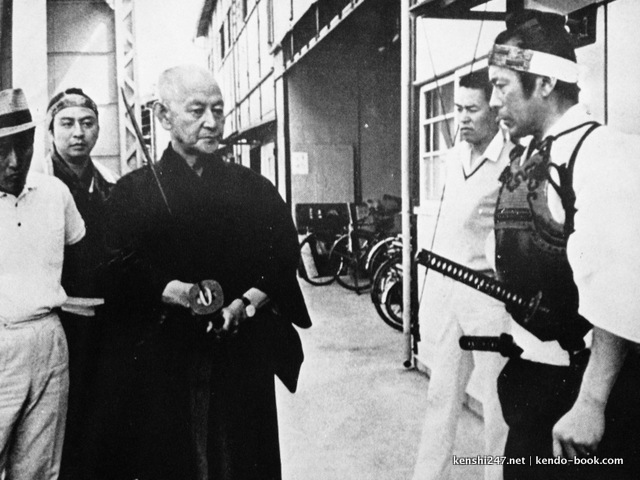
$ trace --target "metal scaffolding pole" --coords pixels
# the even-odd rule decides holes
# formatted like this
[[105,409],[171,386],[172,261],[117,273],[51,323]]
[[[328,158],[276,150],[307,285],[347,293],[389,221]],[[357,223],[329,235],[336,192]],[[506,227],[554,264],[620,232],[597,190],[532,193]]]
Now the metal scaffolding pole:
[[412,260],[411,237],[411,211],[412,205],[411,198],[410,129],[410,120],[411,110],[410,106],[412,82],[411,75],[411,41],[410,0],[401,0],[401,116],[401,175],[403,256],[402,260],[403,270],[403,331],[405,366],[410,366],[412,362],[411,335],[411,264]]

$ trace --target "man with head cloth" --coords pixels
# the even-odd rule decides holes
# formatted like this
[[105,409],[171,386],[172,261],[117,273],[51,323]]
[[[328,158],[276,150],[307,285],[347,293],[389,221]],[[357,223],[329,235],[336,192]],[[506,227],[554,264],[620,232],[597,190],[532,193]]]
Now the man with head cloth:
[[[499,377],[498,388],[505,418],[509,427],[504,470],[506,479],[573,478],[637,479],[640,454],[640,360],[636,352],[627,352],[629,341],[640,342],[638,289],[640,285],[640,218],[635,212],[640,199],[639,138],[622,135],[596,122],[578,102],[578,68],[572,41],[564,26],[564,16],[525,10],[507,21],[507,29],[497,36],[489,61],[489,77],[494,86],[491,103],[514,138],[533,137],[501,176],[502,186],[495,213],[496,269],[501,279],[516,289],[539,297],[542,306],[532,315],[530,309],[512,310],[514,339],[524,349],[521,358],[511,358]],[[585,348],[585,335],[594,324],[592,350]],[[603,457],[622,457],[623,464],[602,464]],[[509,458],[531,458],[530,462],[520,466],[509,463]],[[573,410],[555,427],[555,441],[551,438],[554,425],[573,405]]]
[[87,408],[92,403],[91,385],[95,378],[95,367],[100,328],[103,321],[100,312],[104,300],[100,285],[106,254],[104,239],[104,219],[106,200],[117,179],[115,175],[99,163],[92,160],[91,153],[98,139],[99,131],[98,108],[94,101],[79,88],[69,88],[53,96],[48,105],[46,119],[51,147],[51,152],[46,161],[48,172],[61,180],[68,187],[85,222],[87,234],[80,244],[66,249],[62,275],[62,284],[68,297],[61,310],[60,316],[69,347],[69,369],[70,381],[69,406],[62,462],[62,478],[79,478],[83,456],[80,450],[85,439],[83,434],[89,426],[87,420]]
[[[144,325],[136,352],[140,396],[134,420],[139,431],[137,476],[142,479],[279,479],[281,474],[273,377],[274,373],[294,392],[302,357],[301,343],[292,323],[305,328],[311,324],[296,278],[298,250],[297,236],[289,210],[270,181],[242,166],[224,162],[216,153],[224,129],[224,102],[218,85],[208,70],[192,66],[179,66],[163,72],[158,83],[159,98],[154,111],[160,123],[170,134],[171,140],[154,172],[146,167],[125,176],[117,184],[110,199],[108,245],[118,255],[111,270],[119,290],[108,301],[134,324]],[[198,314],[199,306],[221,298],[206,280],[215,280],[221,287],[224,298],[219,318]]]
[[0,477],[4,479],[58,479],[65,427],[69,381],[67,344],[57,311],[67,298],[60,282],[65,245],[77,244],[85,234],[85,226],[67,187],[55,178],[29,171],[32,159],[35,127],[22,89],[0,91],[0,416]]

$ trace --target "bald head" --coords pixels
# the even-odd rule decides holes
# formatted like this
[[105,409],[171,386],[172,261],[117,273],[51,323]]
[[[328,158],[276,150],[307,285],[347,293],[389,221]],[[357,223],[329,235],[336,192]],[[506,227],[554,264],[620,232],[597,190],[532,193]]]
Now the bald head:
[[168,69],[159,76],[158,89],[159,100],[155,107],[155,113],[164,128],[170,132],[173,148],[189,162],[194,161],[200,156],[213,153],[217,148],[223,133],[224,125],[224,105],[220,89],[214,77],[207,69],[193,65],[183,65]]
[[161,101],[168,102],[179,101],[195,89],[206,87],[219,90],[219,87],[214,77],[210,71],[202,67],[195,65],[182,65],[170,68],[161,73],[158,82],[158,95]]

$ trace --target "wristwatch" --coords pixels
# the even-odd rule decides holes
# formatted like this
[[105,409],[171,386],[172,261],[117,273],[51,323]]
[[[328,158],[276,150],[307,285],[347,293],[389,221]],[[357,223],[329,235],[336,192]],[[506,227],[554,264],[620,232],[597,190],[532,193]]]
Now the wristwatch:
[[256,314],[256,309],[248,298],[242,295],[241,300],[245,307],[245,312],[247,317],[252,317]]

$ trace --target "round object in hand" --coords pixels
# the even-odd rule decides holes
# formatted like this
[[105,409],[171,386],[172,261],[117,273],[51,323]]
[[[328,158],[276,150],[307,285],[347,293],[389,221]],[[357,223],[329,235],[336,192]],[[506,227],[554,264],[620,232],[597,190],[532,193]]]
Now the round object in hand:
[[207,315],[212,314],[218,311],[222,308],[224,301],[223,289],[217,281],[208,279],[210,280],[204,280],[192,286],[189,292],[189,300],[191,311],[197,315]]

